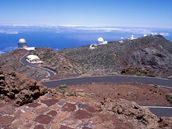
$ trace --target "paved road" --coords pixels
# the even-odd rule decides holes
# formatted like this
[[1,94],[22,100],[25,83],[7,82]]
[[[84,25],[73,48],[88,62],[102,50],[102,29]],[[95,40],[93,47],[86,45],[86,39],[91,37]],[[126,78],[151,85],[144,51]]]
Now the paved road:
[[56,75],[56,73],[50,69],[38,66],[39,65],[28,63],[30,62],[26,61],[27,56],[31,54],[31,51],[29,51],[20,59],[20,63],[27,66],[28,67],[29,67],[41,70],[47,73],[47,77],[50,77]]
[[172,117],[172,109],[170,108],[149,108],[151,112],[159,117]]
[[162,117],[163,116],[168,117],[172,117],[172,107],[168,107],[158,106],[146,106],[144,107],[148,107],[152,113],[156,114],[158,117]]
[[90,77],[76,78],[68,79],[56,80],[52,80],[44,82],[42,83],[45,85],[52,88],[56,87],[63,84],[70,85],[83,84],[100,83],[102,82],[103,83],[133,83],[151,84],[152,84],[160,86],[168,87],[172,88],[172,80],[156,78],[148,77],[129,76],[122,76],[112,75],[114,76],[110,76],[94,77]]
[[[129,76],[128,76],[104,76],[100,77],[91,77],[75,78],[71,79],[55,80],[45,81],[41,83],[51,88],[54,88],[63,84],[69,85],[84,84],[99,83],[103,82],[101,83],[136,83],[149,84],[153,84],[159,86],[172,88],[172,80],[156,78],[148,77]],[[164,107],[153,106],[149,106],[149,108],[151,111],[152,112],[158,116],[163,116],[172,117],[172,107],[168,108]],[[23,56],[20,60],[20,63],[29,67],[30,67],[43,70],[43,71],[47,72],[48,76],[50,77],[55,75],[56,73],[53,71],[47,68],[40,67],[36,65],[31,64],[28,62],[26,60],[27,55],[31,54],[28,52],[27,54]]]
[[[78,78],[68,79],[58,80],[54,80],[43,82],[42,83],[47,86],[51,88],[54,88],[63,84],[70,85],[83,84],[100,83],[100,82],[105,83],[139,83],[148,84],[152,84],[163,87],[167,87],[172,88],[172,80],[163,79],[157,78],[141,77],[131,76],[105,76],[101,77],[92,77]],[[160,106],[162,107],[156,106],[149,106],[150,111],[158,116],[163,117],[161,116],[172,117],[172,107],[166,107]]]

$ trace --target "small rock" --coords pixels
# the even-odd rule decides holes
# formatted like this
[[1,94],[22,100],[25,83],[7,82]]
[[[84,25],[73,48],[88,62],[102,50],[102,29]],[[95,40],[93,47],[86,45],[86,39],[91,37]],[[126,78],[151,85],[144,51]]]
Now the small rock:
[[14,97],[16,98],[15,103],[18,105],[22,105],[29,102],[32,102],[33,97],[32,99],[31,94],[32,93],[28,90],[25,89],[23,90],[18,94]]
[[62,99],[60,100],[59,100],[58,104],[59,106],[63,106],[64,105],[66,101]]
[[88,106],[87,105],[86,110],[93,113],[97,111],[94,107]]
[[51,122],[52,118],[50,116],[46,115],[40,115],[36,117],[35,121],[42,124],[49,124]]
[[34,108],[39,106],[42,105],[36,102],[31,103],[27,104],[28,107],[33,107]]
[[52,116],[50,117],[55,117],[57,114],[58,113],[54,110],[51,111],[46,114]]
[[75,111],[76,109],[76,108],[75,104],[67,103],[62,107],[62,111],[70,111],[68,112],[72,111]]
[[79,103],[78,105],[77,103],[78,108],[81,109],[85,109],[89,106],[86,104]]
[[33,128],[36,129],[44,129],[44,126],[39,124],[40,125],[37,125]]
[[5,75],[1,74],[0,75],[0,80],[5,80]]
[[93,117],[92,116],[92,114],[86,111],[82,110],[78,110],[77,112],[76,110],[75,117],[77,119],[85,119]]
[[73,129],[75,128],[66,127],[68,126],[61,125],[60,129]]
[[45,100],[40,101],[48,106],[51,106],[55,104],[60,100],[56,99],[48,99],[46,100]]
[[0,126],[7,126],[11,124],[14,119],[14,117],[8,116],[1,116],[0,119]]

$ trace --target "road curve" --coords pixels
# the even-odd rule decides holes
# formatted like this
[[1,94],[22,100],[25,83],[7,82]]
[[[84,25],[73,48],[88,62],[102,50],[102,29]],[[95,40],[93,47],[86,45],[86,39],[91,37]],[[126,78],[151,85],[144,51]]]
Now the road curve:
[[[109,76],[93,77],[89,77],[75,78],[69,79],[55,80],[43,81],[42,84],[43,84],[50,88],[54,88],[63,84],[70,85],[83,84],[100,83],[114,83],[118,84],[123,83],[132,83],[151,84],[159,86],[164,87],[172,88],[172,80],[166,79],[157,78],[149,77],[130,76],[128,76],[112,75],[114,76]],[[172,117],[172,107],[165,107],[151,106],[147,106],[150,110],[153,113],[160,117],[164,116],[167,117]],[[29,67],[42,70],[46,72],[47,72],[48,77],[54,76],[56,73],[53,71],[47,68],[40,67],[36,65],[31,64],[25,60],[28,54],[29,56],[30,52],[28,52],[20,59],[20,63]]]
[[172,80],[167,79],[163,79],[150,77],[146,77],[132,76],[126,76],[114,75],[112,76],[108,76],[92,77],[88,77],[76,78],[68,79],[56,80],[52,80],[43,82],[41,82],[45,85],[51,88],[53,88],[63,84],[70,85],[83,84],[100,83],[118,83],[116,84],[123,83],[136,83],[147,84],[151,84],[159,86],[167,87],[172,88]]
[[[104,76],[102,77],[94,77],[76,78],[71,79],[55,80],[49,80],[51,81],[42,82],[42,83],[50,88],[54,88],[63,84],[70,85],[83,84],[100,83],[118,83],[116,84],[123,83],[134,83],[151,84],[156,85],[158,86],[172,88],[172,80],[156,78],[145,77],[129,76]],[[156,106],[148,106],[151,112],[159,117],[172,117],[172,107],[166,107],[160,106],[162,107]]]
[[143,106],[148,108],[149,108],[149,109],[152,113],[157,115],[159,117],[164,117],[162,116],[168,117],[172,117],[172,107],[158,106]]
[[28,67],[41,70],[47,73],[47,77],[50,77],[56,75],[56,73],[50,69],[38,66],[39,65],[32,64],[27,61],[26,60],[27,56],[31,54],[31,51],[27,51],[27,52],[24,56],[20,58],[19,62],[24,65]]
[[150,106],[149,110],[154,114],[159,117],[172,117],[172,108],[161,107],[161,108],[156,107],[152,108]]

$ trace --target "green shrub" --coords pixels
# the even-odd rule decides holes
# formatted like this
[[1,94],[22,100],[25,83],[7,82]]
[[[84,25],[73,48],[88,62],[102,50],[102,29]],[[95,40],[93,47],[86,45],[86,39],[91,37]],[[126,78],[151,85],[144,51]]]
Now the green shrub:
[[55,89],[57,90],[55,91],[61,92],[59,93],[65,94],[66,90],[64,90],[68,87],[65,85],[61,85]]
[[166,99],[171,105],[172,103],[172,93],[171,93],[167,95],[166,94]]
[[77,92],[69,92],[65,95],[68,96],[77,96],[76,93]]

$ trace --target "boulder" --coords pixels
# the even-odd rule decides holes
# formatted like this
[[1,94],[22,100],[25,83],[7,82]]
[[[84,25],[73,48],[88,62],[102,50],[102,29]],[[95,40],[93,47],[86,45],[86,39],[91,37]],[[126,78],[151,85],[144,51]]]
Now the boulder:
[[23,76],[23,75],[14,72],[8,71],[2,71],[1,67],[0,70],[0,90],[1,96],[0,98],[3,99],[4,97],[9,99],[6,100],[14,100],[15,104],[19,105],[20,106],[24,104],[25,104],[29,103],[38,98],[42,95],[43,95],[48,92],[47,88],[39,84],[34,80],[32,80]]
[[103,111],[108,112],[106,111],[111,112],[116,116],[121,119],[126,119],[130,121],[139,127],[146,128],[158,128],[159,124],[158,123],[159,118],[150,112],[148,108],[142,107],[137,104],[137,103],[122,99],[113,100],[109,99],[106,99],[105,102],[102,102],[102,107]]

